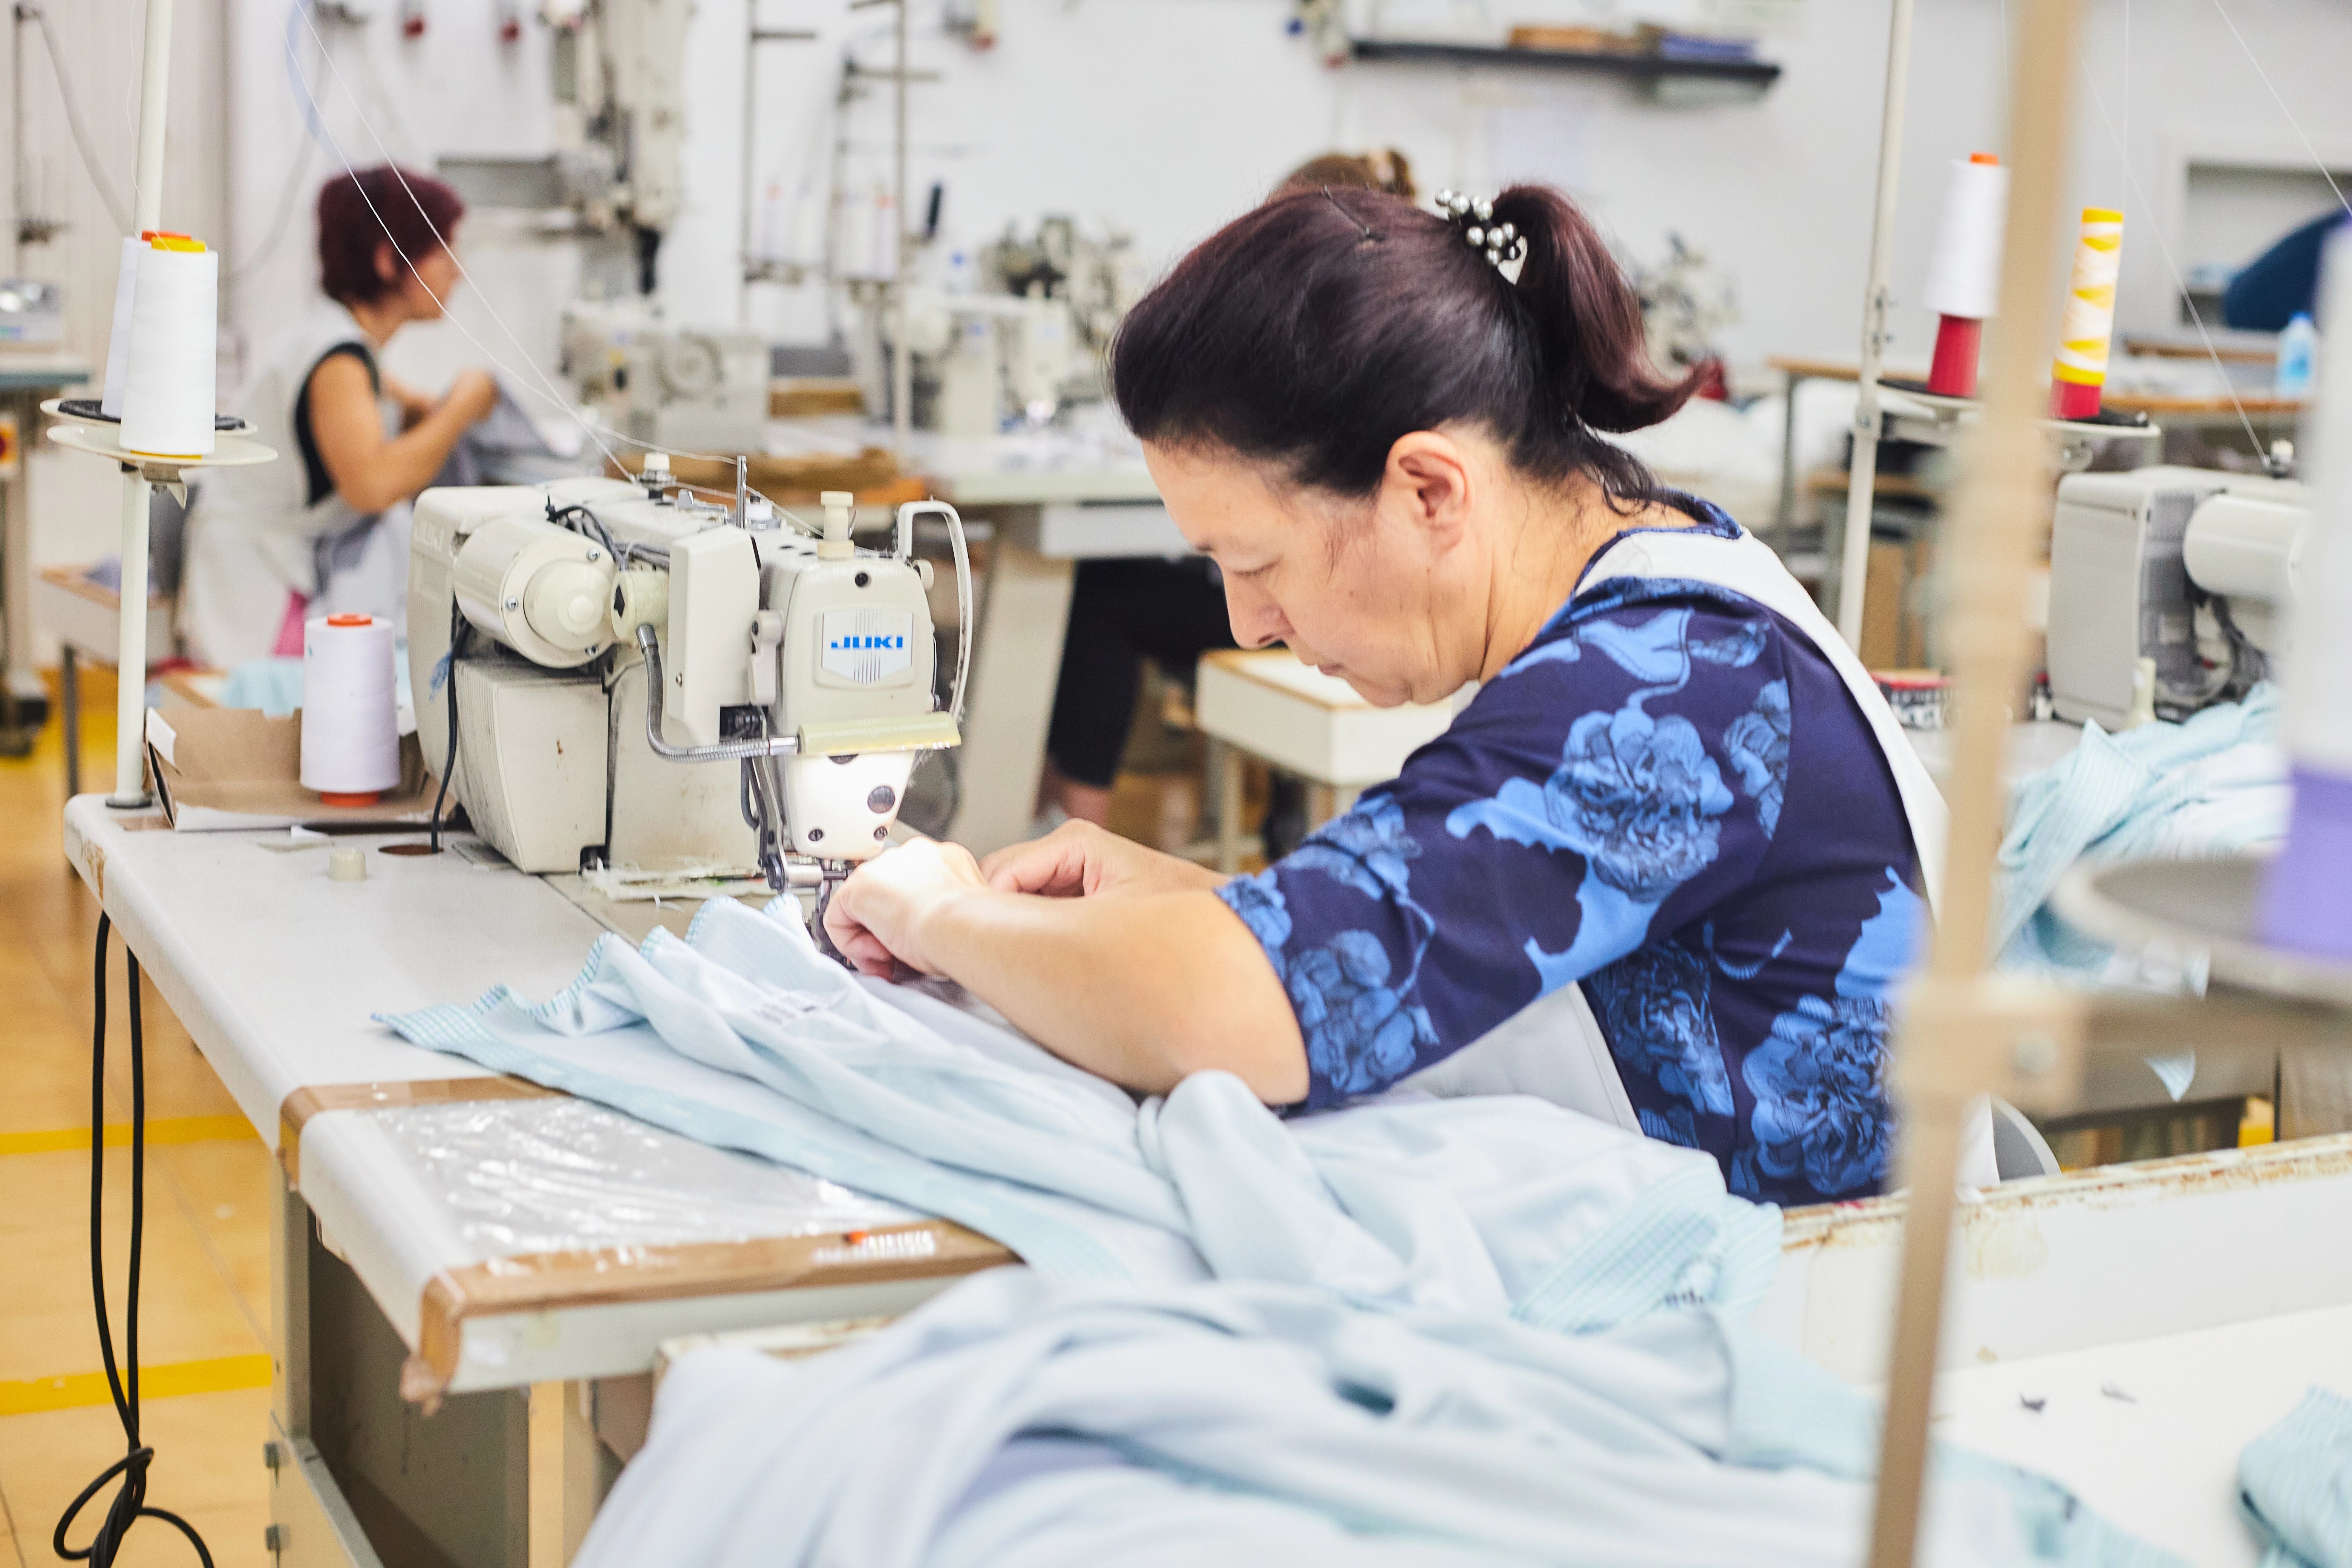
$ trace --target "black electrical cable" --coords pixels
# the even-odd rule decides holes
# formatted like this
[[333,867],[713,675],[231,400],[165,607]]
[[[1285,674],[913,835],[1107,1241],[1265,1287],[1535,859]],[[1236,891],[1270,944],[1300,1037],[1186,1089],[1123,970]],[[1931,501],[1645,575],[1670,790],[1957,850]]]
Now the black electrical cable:
[[[131,1222],[123,1358],[119,1369],[106,1308],[102,1243],[105,1108],[107,952],[111,919],[101,913],[97,931],[92,1058],[89,1250],[93,1300],[104,1372],[126,1442],[126,1453],[96,1478],[68,1506],[56,1527],[51,1546],[58,1558],[110,1568],[134,1523],[142,1517],[158,1519],[177,1528],[192,1544],[205,1568],[214,1568],[208,1547],[195,1529],[173,1512],[146,1505],[147,1473],[155,1451],[141,1442],[138,1349],[140,1289],[143,1236],[144,1080],[139,964],[126,945],[132,1104],[131,1150]],[[67,1546],[67,1532],[81,1510],[118,1476],[121,1483],[88,1547],[76,1550]]]
[[431,815],[430,847],[432,853],[440,853],[443,826],[443,808],[457,763],[458,752],[457,699],[457,663],[467,626],[461,610],[453,601],[449,646],[446,656],[447,670],[445,688],[447,725],[445,759]]

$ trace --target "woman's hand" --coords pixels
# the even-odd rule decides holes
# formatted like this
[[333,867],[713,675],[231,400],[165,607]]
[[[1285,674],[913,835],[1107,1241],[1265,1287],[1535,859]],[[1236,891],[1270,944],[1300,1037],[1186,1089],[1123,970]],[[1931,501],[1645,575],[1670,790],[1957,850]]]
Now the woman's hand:
[[898,963],[929,975],[943,973],[940,963],[924,942],[926,924],[940,909],[961,894],[987,891],[979,866],[970,852],[960,845],[917,838],[888,850],[860,866],[835,892],[825,913],[825,930],[837,948],[864,973],[889,978]]
[[468,369],[459,373],[442,400],[442,405],[450,409],[467,427],[486,417],[496,405],[499,395],[496,382],[488,374],[478,369]]
[[1073,818],[1045,837],[999,850],[979,864],[987,885],[999,890],[1061,898],[1094,896],[1109,891],[1172,891],[1213,889],[1224,879],[1192,863],[1136,844],[1094,825]]

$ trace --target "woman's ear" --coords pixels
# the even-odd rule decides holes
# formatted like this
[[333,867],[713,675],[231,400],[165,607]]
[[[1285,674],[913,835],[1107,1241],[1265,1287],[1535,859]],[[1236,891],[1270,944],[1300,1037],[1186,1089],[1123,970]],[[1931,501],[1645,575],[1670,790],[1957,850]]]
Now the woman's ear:
[[376,246],[374,264],[377,276],[387,284],[397,285],[401,271],[400,261],[390,240],[380,240]]
[[1402,503],[1410,521],[1450,537],[1465,526],[1473,498],[1474,478],[1466,452],[1454,440],[1436,431],[1416,431],[1399,437],[1391,448],[1381,482],[1388,500]]

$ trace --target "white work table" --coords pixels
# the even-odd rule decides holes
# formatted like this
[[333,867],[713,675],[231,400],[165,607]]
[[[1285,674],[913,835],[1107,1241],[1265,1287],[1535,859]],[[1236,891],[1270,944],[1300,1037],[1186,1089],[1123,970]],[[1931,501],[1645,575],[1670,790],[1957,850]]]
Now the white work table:
[[[280,1471],[273,1518],[310,1539],[352,1515],[310,1434],[312,1386],[373,1389],[374,1405],[334,1413],[424,1445],[456,1428],[400,1401],[481,1400],[531,1384],[530,1457],[566,1476],[553,1528],[575,1541],[600,1490],[584,1402],[652,1363],[663,1341],[792,1324],[894,1316],[971,1270],[1010,1258],[992,1242],[775,1165],[716,1150],[396,1041],[371,1014],[472,999],[499,983],[539,1001],[569,984],[603,926],[549,881],[464,860],[369,855],[366,882],[330,883],[323,849],[276,852],[270,833],[181,834],[86,795],[67,808],[68,850],[163,994],[289,1172],[273,1231],[278,1436],[299,1462]],[[1938,1433],[2053,1473],[2119,1523],[2205,1564],[2252,1564],[2255,1552],[2230,1512],[2236,1451],[2315,1384],[2352,1391],[2352,1254],[2321,1239],[2352,1232],[2352,1136],[2011,1184],[1962,1208]],[[1757,1320],[1764,1331],[1853,1383],[1882,1375],[1900,1228],[1899,1198],[1791,1213],[1782,1271]],[[327,1253],[341,1258],[396,1339],[394,1377],[312,1376],[310,1331]],[[2020,1394],[2046,1402],[2024,1420]]]
[[[289,1184],[272,1212],[273,1394],[274,1522],[306,1543],[334,1541],[334,1552],[295,1552],[285,1562],[371,1564],[366,1531],[492,1531],[516,1503],[515,1435],[521,1418],[480,1403],[530,1395],[530,1469],[563,1504],[534,1525],[575,1542],[600,1493],[589,1415],[619,1379],[646,1372],[665,1339],[756,1326],[898,1315],[971,1270],[1012,1260],[988,1239],[770,1163],[711,1148],[400,1041],[371,1015],[470,1001],[500,983],[541,1001],[572,982],[604,926],[548,880],[445,855],[406,858],[375,852],[387,838],[365,836],[367,879],[331,883],[323,842],[298,850],[285,833],[175,833],[158,812],[121,814],[89,795],[68,804],[65,847],[144,969],[286,1171]],[[467,1415],[427,1417],[447,1399],[470,1403]],[[518,1535],[506,1560],[521,1568],[528,1542]],[[411,1459],[438,1446],[442,1470]]]

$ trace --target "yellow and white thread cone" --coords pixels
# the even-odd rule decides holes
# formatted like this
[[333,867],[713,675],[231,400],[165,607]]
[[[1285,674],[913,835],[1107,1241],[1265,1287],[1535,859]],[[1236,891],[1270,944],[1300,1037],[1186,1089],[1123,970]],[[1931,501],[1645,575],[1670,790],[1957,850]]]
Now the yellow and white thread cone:
[[2060,347],[2053,365],[2053,411],[2060,418],[2088,418],[2099,413],[2112,337],[2123,226],[2123,213],[2113,209],[2085,208],[2082,216],[2082,229],[2063,321]]

